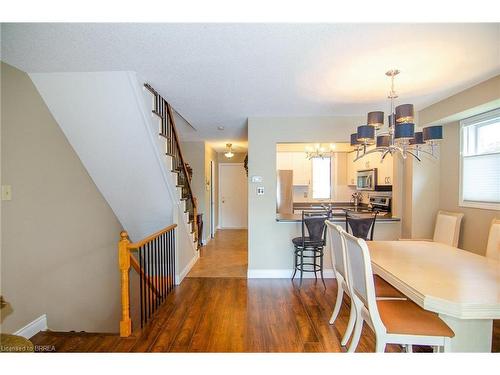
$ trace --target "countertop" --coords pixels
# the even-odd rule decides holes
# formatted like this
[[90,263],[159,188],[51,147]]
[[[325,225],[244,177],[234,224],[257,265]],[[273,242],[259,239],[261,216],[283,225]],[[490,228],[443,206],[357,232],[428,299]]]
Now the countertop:
[[[276,213],[276,222],[302,222],[302,214],[282,214]],[[400,221],[400,218],[392,216],[393,215],[389,213],[385,215],[378,214],[376,221],[377,223],[382,222],[393,222]],[[333,222],[345,222],[345,215],[333,215]],[[357,213],[351,212],[351,215],[355,216],[364,217],[369,217],[373,215],[370,213]]]

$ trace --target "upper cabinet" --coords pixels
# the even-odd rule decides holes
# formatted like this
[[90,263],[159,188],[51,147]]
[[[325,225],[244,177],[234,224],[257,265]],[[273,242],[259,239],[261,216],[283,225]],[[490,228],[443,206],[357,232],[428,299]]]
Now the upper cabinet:
[[277,152],[277,170],[293,170],[293,185],[299,186],[300,185],[306,186],[311,184],[311,161],[306,158],[306,154],[303,152]]
[[357,173],[358,170],[371,169],[377,168],[377,185],[392,185],[393,179],[393,159],[391,155],[386,156],[383,162],[381,162],[381,153],[374,153],[367,155],[355,162],[356,152],[349,152],[347,159],[347,166],[348,184],[354,186],[356,185]]
[[293,170],[292,152],[278,152],[277,155],[277,170]]

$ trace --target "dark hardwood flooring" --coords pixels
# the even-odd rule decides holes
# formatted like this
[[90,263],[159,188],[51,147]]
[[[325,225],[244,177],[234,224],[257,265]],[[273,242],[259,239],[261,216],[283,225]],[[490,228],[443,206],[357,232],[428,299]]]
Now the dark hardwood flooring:
[[[336,295],[336,280],[326,279],[327,289],[310,279],[305,279],[301,289],[297,289],[298,281],[293,283],[288,279],[246,279],[247,257],[247,235],[245,230],[225,230],[217,232],[216,238],[201,250],[201,258],[181,284],[176,288],[146,327],[125,340],[114,334],[42,332],[31,339],[39,351],[76,352],[341,352],[346,350],[339,345],[346,327],[349,313],[349,301],[346,296],[338,319],[332,327],[328,323]],[[375,348],[374,334],[365,326],[357,352],[373,352]],[[500,320],[494,323],[493,351],[500,352]],[[399,346],[389,345],[385,351],[392,352],[402,351]],[[429,351],[424,347],[417,347],[414,351]]]
[[[339,317],[335,325],[330,326],[328,322],[335,298],[336,280],[327,279],[327,291],[323,289],[321,283],[315,284],[314,280],[306,279],[300,289],[288,279],[197,278],[186,278],[167,299],[151,321],[143,330],[126,339],[109,334],[41,332],[31,339],[41,350],[63,352],[341,352],[346,350],[340,346],[340,340],[347,324],[349,299],[345,300]],[[374,336],[370,329],[365,328],[357,352],[374,352]],[[500,352],[500,323],[495,321],[493,351]],[[389,345],[386,352],[399,352],[400,346]]]

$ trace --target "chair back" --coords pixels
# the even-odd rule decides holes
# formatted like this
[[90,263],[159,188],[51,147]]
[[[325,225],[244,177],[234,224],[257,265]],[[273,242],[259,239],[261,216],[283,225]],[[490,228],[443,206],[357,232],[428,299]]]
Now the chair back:
[[328,218],[327,212],[321,211],[302,211],[302,237],[305,237],[305,227],[307,228],[308,236],[311,241],[320,241],[325,239],[326,233],[326,226],[325,222]]
[[349,232],[349,227],[351,228],[351,232],[355,237],[364,239],[365,240],[373,240],[374,229],[376,220],[378,214],[377,210],[372,217],[366,218],[355,217],[346,212],[346,232],[350,233]]
[[500,219],[493,219],[490,228],[488,240],[486,252],[486,257],[494,259],[500,261]]
[[343,231],[341,234],[344,239],[345,247],[345,251],[347,262],[347,271],[348,285],[352,294],[359,298],[369,312],[370,318],[375,327],[385,328],[379,314],[377,306],[374,281],[370,255],[366,242],[363,239],[357,238],[348,233]]
[[435,228],[434,232],[433,241],[449,245],[454,247],[458,246],[461,222],[464,215],[463,213],[458,213],[450,212],[439,210],[437,215]]
[[331,254],[332,264],[335,273],[339,273],[345,280],[347,280],[346,273],[346,268],[345,245],[344,240],[341,234],[344,231],[341,227],[329,221],[326,221],[329,242]]

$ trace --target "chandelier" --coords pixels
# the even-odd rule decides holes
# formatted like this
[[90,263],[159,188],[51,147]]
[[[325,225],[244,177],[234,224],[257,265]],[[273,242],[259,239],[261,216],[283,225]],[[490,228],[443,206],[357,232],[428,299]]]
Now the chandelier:
[[[351,146],[356,147],[357,154],[355,161],[369,154],[377,152],[381,154],[381,161],[388,155],[400,154],[404,160],[409,155],[411,155],[421,162],[421,153],[428,154],[436,159],[435,149],[442,137],[442,126],[431,126],[423,128],[421,132],[415,132],[414,115],[414,111],[413,104],[403,104],[395,107],[394,101],[398,96],[395,91],[394,86],[394,79],[401,71],[394,69],[385,73],[391,80],[391,89],[388,96],[390,100],[390,112],[387,127],[384,128],[384,112],[380,111],[369,112],[367,116],[367,125],[362,125],[357,128],[357,133],[351,134]],[[367,151],[367,147],[375,144],[375,148]]]
[[232,145],[231,143],[227,143],[226,146],[226,152],[224,154],[225,157],[229,159],[233,157],[234,155],[233,151],[232,150]]
[[326,158],[331,157],[335,148],[335,144],[330,144],[328,148],[325,147],[320,144],[315,144],[314,147],[308,146],[306,148],[306,158],[310,160],[310,159],[317,158]]

